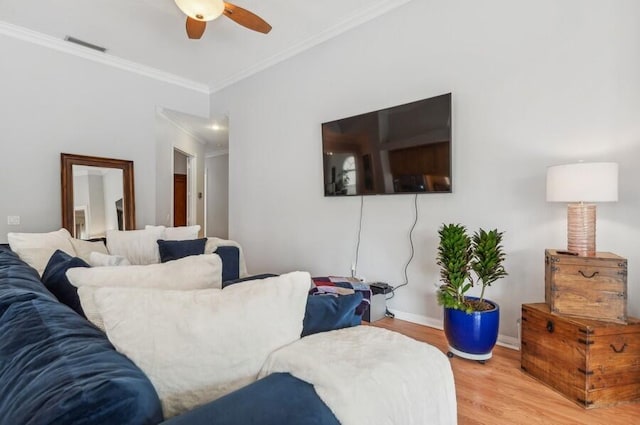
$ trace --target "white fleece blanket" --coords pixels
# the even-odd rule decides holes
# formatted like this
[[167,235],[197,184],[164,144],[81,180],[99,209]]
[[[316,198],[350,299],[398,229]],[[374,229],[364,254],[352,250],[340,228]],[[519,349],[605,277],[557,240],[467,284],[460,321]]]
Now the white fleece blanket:
[[456,397],[453,376],[449,361],[445,355],[433,346],[417,341],[398,333],[369,326],[360,326],[307,336],[272,353],[260,372],[260,377],[279,372],[286,372],[313,385],[318,395],[332,411],[342,425],[413,425],[436,424],[451,425],[457,423]]
[[215,253],[216,249],[221,246],[236,246],[239,250],[239,274],[240,278],[243,278],[249,276],[244,256],[243,250],[239,243],[235,241],[223,239],[215,237],[208,237],[205,247],[205,254]]

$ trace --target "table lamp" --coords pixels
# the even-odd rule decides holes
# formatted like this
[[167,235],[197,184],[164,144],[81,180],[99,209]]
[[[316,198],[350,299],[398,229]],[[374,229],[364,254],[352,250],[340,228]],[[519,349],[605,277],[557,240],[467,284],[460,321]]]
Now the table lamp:
[[582,256],[594,256],[596,252],[596,207],[595,202],[616,202],[618,198],[618,164],[609,162],[583,163],[584,162],[547,167],[546,198],[548,202],[569,202],[567,213],[567,232],[568,250]]

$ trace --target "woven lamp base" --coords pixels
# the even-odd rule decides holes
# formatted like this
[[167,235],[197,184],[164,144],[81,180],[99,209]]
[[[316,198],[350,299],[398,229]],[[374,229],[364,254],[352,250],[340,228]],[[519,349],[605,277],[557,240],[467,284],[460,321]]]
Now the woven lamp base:
[[596,245],[595,241],[596,233],[596,205],[592,204],[575,203],[568,205],[567,216],[567,228],[568,250],[573,252],[577,252],[580,256],[595,256],[596,252]]

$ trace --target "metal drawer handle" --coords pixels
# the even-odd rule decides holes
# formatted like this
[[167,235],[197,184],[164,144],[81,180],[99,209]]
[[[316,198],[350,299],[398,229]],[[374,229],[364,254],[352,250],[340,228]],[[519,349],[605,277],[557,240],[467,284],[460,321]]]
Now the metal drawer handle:
[[590,279],[594,277],[600,273],[597,271],[593,272],[591,275],[587,276],[583,271],[579,270],[579,273],[585,278]]
[[549,333],[553,333],[554,331],[554,324],[550,319],[547,323],[546,328]]
[[619,350],[612,344],[610,344],[610,346],[615,353],[620,353],[624,352],[624,351],[627,346],[626,342],[625,344],[624,342],[622,346]]

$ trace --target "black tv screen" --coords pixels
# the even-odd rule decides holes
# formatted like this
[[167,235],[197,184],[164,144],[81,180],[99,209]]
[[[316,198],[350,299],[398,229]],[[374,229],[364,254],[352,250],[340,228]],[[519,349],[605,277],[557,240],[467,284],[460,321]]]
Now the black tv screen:
[[328,122],[322,124],[324,191],[325,196],[341,196],[416,193],[451,193],[451,93],[442,95],[389,108]]

